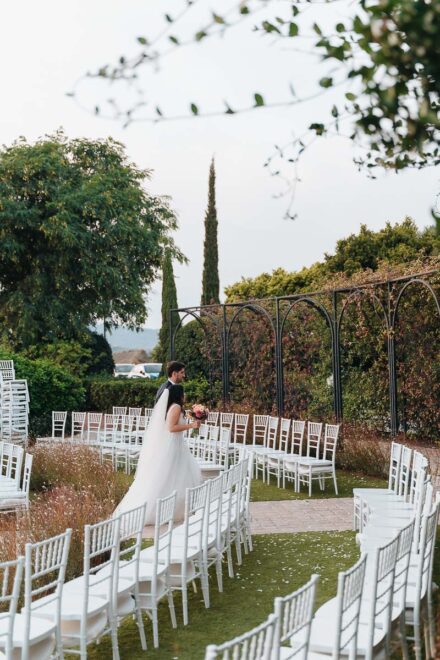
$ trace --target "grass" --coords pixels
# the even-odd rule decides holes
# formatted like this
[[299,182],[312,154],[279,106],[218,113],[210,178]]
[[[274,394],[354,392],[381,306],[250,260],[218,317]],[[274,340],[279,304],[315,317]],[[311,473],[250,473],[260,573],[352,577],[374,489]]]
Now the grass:
[[[159,610],[160,649],[155,650],[152,645],[151,625],[147,620],[146,627],[148,653],[142,652],[136,625],[130,617],[125,620],[119,630],[119,647],[122,660],[133,660],[147,657],[153,660],[203,660],[205,648],[209,643],[220,643],[246,631],[263,621],[273,611],[273,597],[290,593],[305,583],[312,573],[319,573],[321,577],[318,588],[317,607],[335,594],[337,574],[352,565],[359,556],[353,532],[327,532],[323,533],[308,533],[263,535],[254,537],[254,551],[244,558],[243,565],[237,568],[236,579],[229,579],[224,568],[224,592],[219,595],[214,575],[210,577],[211,609],[205,609],[199,588],[196,594],[190,591],[189,606],[189,626],[183,627],[180,596],[175,597],[178,628],[173,630],[170,623],[167,603],[161,603]],[[107,636],[98,646],[91,645],[88,657],[92,660],[106,660],[112,656],[110,642]]]
[[[261,479],[252,481],[251,496],[251,501],[271,501],[309,499],[308,490],[303,484],[301,493],[295,493],[292,484],[287,484],[286,489],[277,487],[275,478],[271,476],[271,484],[265,484]],[[388,486],[386,480],[379,478],[337,470],[337,478],[339,497],[353,497],[353,488],[358,487],[367,488],[371,488],[375,487],[379,488]],[[337,497],[334,490],[333,482],[326,479],[324,491],[320,491],[317,481],[313,483],[312,498],[314,499],[333,498]]]

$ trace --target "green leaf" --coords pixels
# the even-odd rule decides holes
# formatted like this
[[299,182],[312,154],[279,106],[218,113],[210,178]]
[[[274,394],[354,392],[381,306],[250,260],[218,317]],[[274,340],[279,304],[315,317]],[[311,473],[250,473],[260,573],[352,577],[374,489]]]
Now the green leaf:
[[254,96],[255,102],[255,106],[257,107],[264,106],[265,104],[264,99],[262,95],[258,93],[255,93]]
[[295,37],[298,35],[299,31],[298,25],[295,23],[291,22],[289,26],[289,37]]
[[319,85],[324,88],[330,88],[333,84],[333,78],[331,77],[324,77],[319,81]]
[[278,27],[268,21],[263,21],[262,26],[264,30],[268,33],[276,32],[276,33],[280,34],[280,31]]
[[244,5],[240,7],[240,14],[245,15],[249,14],[250,12],[249,8],[245,5]]
[[336,31],[339,33],[345,32],[345,27],[343,23],[338,23],[336,26]]
[[163,116],[163,114],[159,106],[156,106],[155,110],[157,114],[157,115],[162,116]]
[[170,41],[176,45],[179,45],[179,41],[177,37],[173,35],[170,35],[169,38]]
[[352,101],[356,100],[356,95],[350,92],[349,92],[345,94],[345,97],[348,99],[346,100]]
[[231,108],[227,102],[225,102],[226,110],[225,109],[225,114],[235,114],[235,111]]
[[321,29],[317,23],[314,23],[313,25],[313,29],[317,35],[318,34],[320,37],[323,34]]
[[137,42],[142,45],[147,45],[148,43],[147,39],[145,37],[141,36],[139,37],[137,37]]
[[222,16],[219,15],[215,13],[212,13],[212,17],[215,23],[223,25],[225,24],[225,21]]
[[207,32],[203,30],[201,30],[195,34],[195,39],[196,41],[200,41],[207,36]]
[[323,135],[325,132],[325,128],[324,124],[320,123],[312,123],[309,127],[310,130],[314,130],[318,136]]
[[165,14],[165,19],[168,23],[172,23],[174,19],[168,14]]
[[337,106],[335,105],[333,105],[331,112],[331,113],[333,117],[337,117],[339,116],[339,112]]
[[191,111],[194,115],[198,115],[199,114],[199,110],[197,105],[193,103],[191,103],[190,107]]

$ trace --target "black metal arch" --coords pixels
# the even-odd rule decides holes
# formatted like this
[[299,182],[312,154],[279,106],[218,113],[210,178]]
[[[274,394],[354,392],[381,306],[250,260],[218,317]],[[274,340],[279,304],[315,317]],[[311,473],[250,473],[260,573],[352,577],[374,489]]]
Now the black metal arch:
[[332,338],[334,333],[333,321],[328,311],[325,306],[311,298],[306,296],[295,299],[293,302],[288,308],[283,317],[281,321],[280,332],[280,337],[282,337],[284,333],[284,329],[285,323],[289,315],[292,310],[297,304],[304,303],[312,307],[326,320],[330,330]]
[[440,302],[434,289],[430,283],[422,279],[418,278],[414,278],[403,285],[400,290],[397,296],[391,316],[391,327],[395,329],[395,325],[397,318],[398,308],[401,300],[404,293],[410,286],[415,285],[421,285],[429,290],[432,296],[438,312],[440,317]]
[[260,305],[253,303],[246,303],[239,306],[237,310],[233,315],[231,320],[229,321],[227,329],[228,335],[229,336],[232,327],[236,319],[244,310],[249,309],[257,314],[263,314],[269,321],[273,332],[276,333],[276,329],[273,322],[272,318],[265,308]]
[[344,300],[340,314],[337,323],[339,329],[342,324],[343,319],[346,310],[350,304],[354,301],[360,296],[368,297],[372,298],[378,302],[380,306],[384,316],[385,326],[388,331],[390,326],[386,308],[383,303],[378,296],[374,292],[371,296],[371,291],[367,291],[366,289],[361,289],[354,291]]
[[[395,325],[400,302],[404,293],[410,285],[418,284],[427,288],[433,297],[440,316],[440,303],[438,295],[429,280],[430,276],[438,276],[440,272],[438,268],[432,270],[389,280],[350,286],[333,290],[268,298],[264,299],[170,310],[170,339],[171,357],[174,357],[174,337],[187,315],[191,315],[203,326],[199,313],[210,317],[217,327],[222,343],[222,362],[223,396],[225,404],[229,398],[229,358],[231,329],[239,315],[245,308],[267,317],[275,339],[275,370],[278,413],[282,414],[284,405],[283,384],[282,341],[286,320],[292,309],[301,302],[311,306],[325,318],[330,329],[332,341],[332,358],[334,385],[334,412],[337,419],[342,419],[342,391],[340,357],[340,330],[346,309],[356,296],[369,294],[379,304],[383,314],[387,334],[389,386],[390,423],[392,435],[396,433],[399,427],[395,349]],[[174,312],[186,314],[178,323],[174,333],[172,329],[173,317]],[[275,317],[270,315],[263,305],[268,302],[274,305]],[[288,309],[282,315],[280,307],[281,302],[288,305]],[[326,297],[332,301],[328,307],[319,300]],[[233,310],[232,318],[228,319],[227,310]],[[394,303],[394,298],[396,289],[400,290]],[[215,312],[215,319],[210,315]],[[378,295],[381,291],[382,300]]]

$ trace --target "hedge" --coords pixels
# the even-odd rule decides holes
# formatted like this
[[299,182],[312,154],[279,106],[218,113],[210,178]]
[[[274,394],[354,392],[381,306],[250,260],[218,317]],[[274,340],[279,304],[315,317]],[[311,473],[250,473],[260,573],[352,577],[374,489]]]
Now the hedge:
[[[91,379],[86,382],[87,397],[86,406],[89,411],[111,412],[113,406],[144,407],[153,407],[157,390],[164,381],[164,378],[155,380],[139,379],[111,378],[113,379]],[[188,404],[199,403],[209,403],[210,395],[209,383],[203,379],[185,381],[184,385],[186,401]]]
[[30,415],[29,432],[30,436],[44,436],[51,433],[52,415],[53,410],[69,411],[85,409],[85,389],[81,380],[45,359],[37,359],[33,360],[14,353],[0,347],[0,359],[13,360],[17,379],[27,379],[30,398]]

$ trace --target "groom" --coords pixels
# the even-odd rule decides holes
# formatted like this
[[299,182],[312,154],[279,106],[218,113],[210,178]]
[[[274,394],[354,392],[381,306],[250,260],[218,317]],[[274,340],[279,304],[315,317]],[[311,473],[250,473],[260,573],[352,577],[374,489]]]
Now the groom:
[[165,389],[169,389],[172,385],[176,384],[180,384],[185,378],[185,366],[182,362],[176,361],[171,361],[167,367],[167,372],[168,380],[163,383],[158,390],[156,395],[155,402],[155,406]]

